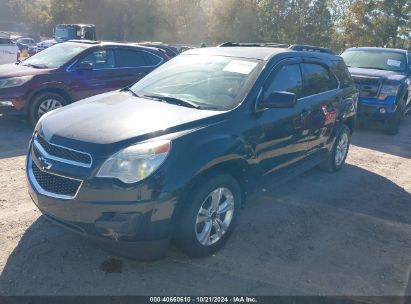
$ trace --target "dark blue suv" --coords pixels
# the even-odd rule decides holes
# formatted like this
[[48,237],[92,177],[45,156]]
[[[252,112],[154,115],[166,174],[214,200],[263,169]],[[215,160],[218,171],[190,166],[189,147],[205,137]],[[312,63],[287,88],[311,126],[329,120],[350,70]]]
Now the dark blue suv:
[[194,49],[175,57],[128,88],[95,96],[48,113],[42,116],[35,129],[27,159],[27,171],[30,195],[37,206],[48,219],[66,228],[129,256],[147,259],[162,257],[172,237],[189,255],[200,256],[211,254],[223,246],[234,229],[242,204],[250,193],[267,183],[271,186],[317,165],[330,172],[341,170],[346,159],[355,122],[357,92],[342,58],[320,51],[303,51],[282,47],[248,47],[240,46]]
[[366,47],[359,48],[350,48],[343,52],[342,56],[351,73],[359,93],[359,99],[358,116],[364,118],[383,122],[388,133],[394,135],[398,133],[402,118],[410,109],[411,73],[410,69],[411,61],[411,52],[406,50],[397,49]]

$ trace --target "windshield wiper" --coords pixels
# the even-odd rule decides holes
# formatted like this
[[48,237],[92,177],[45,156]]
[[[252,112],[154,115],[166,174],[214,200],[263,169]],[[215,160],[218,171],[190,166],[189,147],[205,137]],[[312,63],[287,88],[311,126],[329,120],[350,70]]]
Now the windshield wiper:
[[154,95],[144,95],[138,96],[144,98],[155,99],[169,103],[179,105],[185,106],[198,109],[201,107],[199,105],[193,102],[188,100],[180,99],[173,97],[161,95],[157,95],[153,94]]
[[389,71],[387,69],[375,67],[356,67],[358,68],[369,69],[373,69],[380,70]]
[[39,69],[44,69],[48,68],[48,66],[43,64],[31,64],[25,63],[21,65],[26,66],[28,66]]
[[120,90],[123,92],[127,92],[134,96],[135,97],[141,97],[128,87],[126,87]]

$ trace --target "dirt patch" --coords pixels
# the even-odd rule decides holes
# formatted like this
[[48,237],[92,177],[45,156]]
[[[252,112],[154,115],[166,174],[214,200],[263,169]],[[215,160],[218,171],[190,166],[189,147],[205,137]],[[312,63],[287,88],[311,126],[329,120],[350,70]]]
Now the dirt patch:
[[237,229],[225,247],[214,256],[202,259],[191,259],[172,248],[165,259],[150,264],[119,258],[46,221],[37,210],[27,194],[24,166],[26,149],[32,130],[27,124],[19,120],[0,116],[0,295],[126,295],[181,294],[304,295],[396,295],[411,294],[409,287],[409,271],[411,260],[411,117],[407,117],[398,136],[390,136],[376,131],[360,130],[355,134],[346,167],[338,174],[330,174],[314,169],[278,188],[270,189],[252,196],[242,213]]

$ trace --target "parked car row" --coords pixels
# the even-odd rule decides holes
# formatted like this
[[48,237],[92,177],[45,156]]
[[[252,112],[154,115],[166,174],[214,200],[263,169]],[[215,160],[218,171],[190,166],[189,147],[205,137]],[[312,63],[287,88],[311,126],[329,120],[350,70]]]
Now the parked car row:
[[351,48],[338,57],[326,48],[302,45],[226,43],[218,47],[194,49],[175,56],[171,47],[154,43],[127,44],[84,41],[69,41],[51,47],[17,65],[0,66],[0,100],[10,100],[16,111],[28,114],[32,123],[36,125],[29,147],[26,165],[30,196],[44,215],[53,222],[124,255],[144,259],[154,259],[164,256],[172,239],[190,256],[204,256],[214,253],[224,245],[234,228],[241,208],[250,194],[265,184],[275,185],[317,165],[329,172],[339,171],[345,163],[358,114],[389,121],[389,133],[395,133],[394,125],[409,108],[410,52],[372,48]]

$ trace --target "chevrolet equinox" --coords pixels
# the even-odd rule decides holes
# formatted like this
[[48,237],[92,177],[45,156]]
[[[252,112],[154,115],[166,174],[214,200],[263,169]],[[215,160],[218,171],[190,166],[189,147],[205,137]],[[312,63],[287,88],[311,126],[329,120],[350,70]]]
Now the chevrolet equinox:
[[166,252],[171,239],[188,254],[197,257],[212,254],[222,247],[232,233],[242,205],[249,194],[265,183],[271,186],[317,165],[331,172],[340,170],[346,159],[354,126],[358,94],[342,58],[319,49],[298,51],[296,48],[232,44],[228,46],[190,50],[164,64],[130,87],[88,98],[63,108],[57,109],[42,116],[34,131],[27,159],[27,172],[30,196],[47,219],[124,255],[141,259],[154,259],[162,257]]

